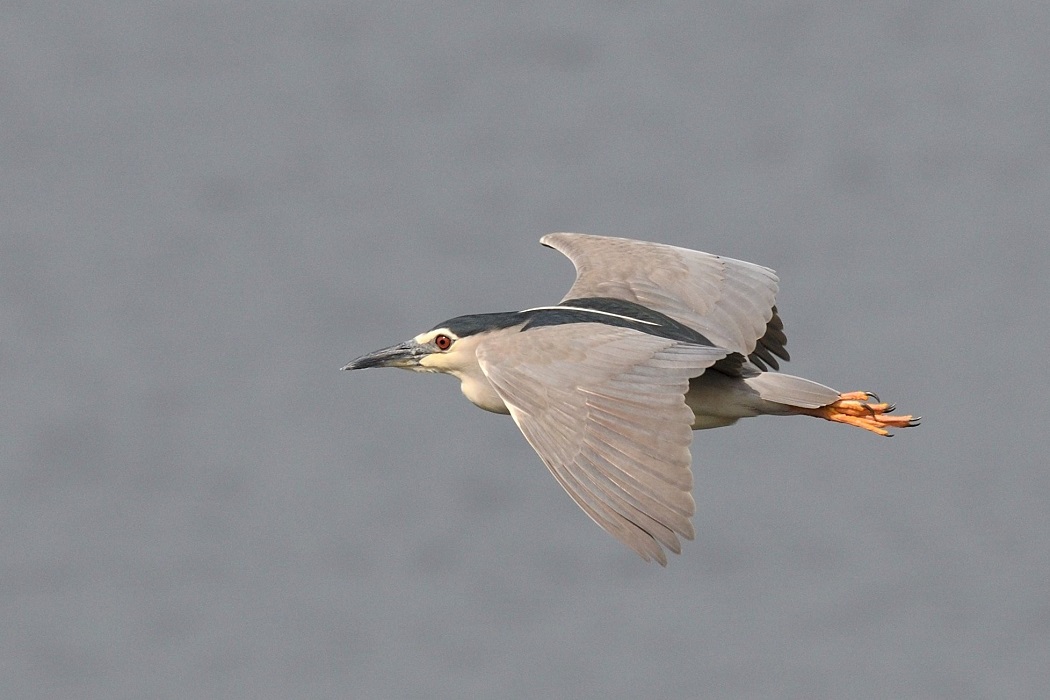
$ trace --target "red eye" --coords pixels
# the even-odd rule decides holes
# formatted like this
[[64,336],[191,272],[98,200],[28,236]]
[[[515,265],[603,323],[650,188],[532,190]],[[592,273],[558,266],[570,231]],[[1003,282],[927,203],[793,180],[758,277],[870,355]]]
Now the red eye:
[[449,336],[441,334],[443,335],[438,335],[434,338],[434,342],[437,348],[442,351],[448,350],[452,344],[452,340]]

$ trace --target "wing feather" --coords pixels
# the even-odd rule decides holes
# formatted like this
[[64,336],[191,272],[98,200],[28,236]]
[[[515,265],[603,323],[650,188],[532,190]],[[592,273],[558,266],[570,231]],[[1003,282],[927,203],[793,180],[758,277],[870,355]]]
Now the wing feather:
[[774,305],[779,281],[773,270],[752,263],[659,243],[572,233],[554,233],[543,237],[540,242],[565,254],[573,263],[577,272],[576,280],[563,300],[590,297],[611,297],[635,302],[665,314],[698,331],[720,347],[747,356],[761,369],[780,368],[777,359],[788,360],[783,324]]
[[636,330],[593,323],[582,323],[543,327],[483,339],[476,350],[483,371],[506,404],[519,428],[563,488],[594,521],[644,558],[666,563],[665,551],[680,552],[679,537],[692,538],[694,533],[690,519],[694,511],[689,449],[693,416],[683,400],[690,381],[727,354],[725,350],[657,337]]

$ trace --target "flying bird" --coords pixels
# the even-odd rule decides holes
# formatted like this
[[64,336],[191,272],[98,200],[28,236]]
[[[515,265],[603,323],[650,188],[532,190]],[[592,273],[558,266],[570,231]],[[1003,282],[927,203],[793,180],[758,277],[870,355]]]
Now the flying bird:
[[742,418],[763,415],[804,415],[855,426],[886,437],[891,429],[917,426],[920,418],[892,413],[895,407],[864,391],[840,392],[810,380],[777,372],[780,361],[789,359],[783,325],[774,302],[779,282],[773,270],[756,264],[659,243],[572,233],[544,235],[540,243],[566,255],[576,267],[576,281],[559,304],[516,311],[458,316],[441,323],[407,341],[361,357],[344,366],[345,370],[386,367],[450,374],[460,380],[464,396],[483,410],[510,415],[554,477],[591,519],[646,560],[667,564],[666,551],[681,553],[680,539],[694,538],[690,444],[693,430],[730,426]]

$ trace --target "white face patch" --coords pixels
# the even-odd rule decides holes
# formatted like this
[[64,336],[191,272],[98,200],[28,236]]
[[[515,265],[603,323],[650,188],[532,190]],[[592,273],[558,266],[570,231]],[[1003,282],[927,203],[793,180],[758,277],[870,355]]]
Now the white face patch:
[[455,342],[459,337],[447,328],[440,328],[417,335],[413,339],[415,342],[421,345],[425,345],[433,342],[436,337],[440,335],[446,336]]
[[[452,372],[454,365],[454,361],[451,356],[445,352],[459,339],[457,335],[447,328],[444,327],[425,332],[414,337],[413,341],[422,346],[433,346],[433,352],[421,357],[417,366],[417,371],[432,372]],[[443,346],[434,340],[441,336],[445,337],[443,342],[450,343]]]

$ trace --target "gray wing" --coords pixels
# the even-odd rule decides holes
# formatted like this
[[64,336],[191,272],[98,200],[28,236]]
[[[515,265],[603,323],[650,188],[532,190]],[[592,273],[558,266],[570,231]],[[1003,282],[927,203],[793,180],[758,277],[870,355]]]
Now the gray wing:
[[634,330],[589,323],[545,327],[483,339],[476,352],[483,371],[506,404],[522,433],[569,495],[599,525],[647,560],[655,559],[666,566],[664,548],[680,553],[679,535],[691,539],[694,507],[689,447],[694,416],[683,400],[690,381],[726,354],[724,350],[660,338]]
[[611,297],[635,302],[665,314],[700,332],[717,345],[750,358],[759,368],[780,368],[776,358],[789,359],[783,325],[775,307],[778,279],[773,270],[756,264],[664,244],[572,233],[552,233],[541,238],[541,243],[566,255],[576,267],[577,277],[564,300],[588,297]]

